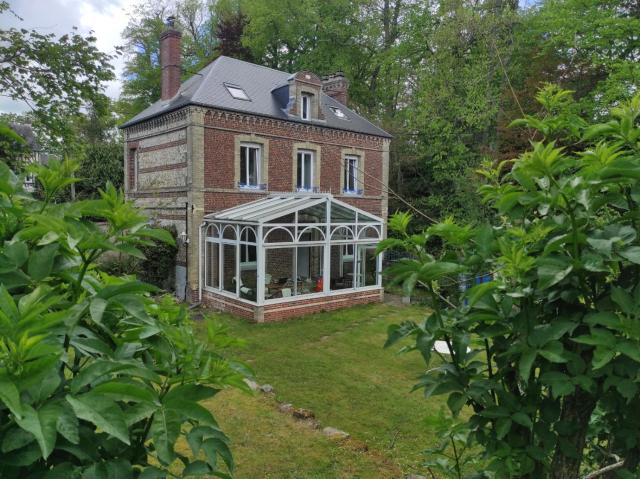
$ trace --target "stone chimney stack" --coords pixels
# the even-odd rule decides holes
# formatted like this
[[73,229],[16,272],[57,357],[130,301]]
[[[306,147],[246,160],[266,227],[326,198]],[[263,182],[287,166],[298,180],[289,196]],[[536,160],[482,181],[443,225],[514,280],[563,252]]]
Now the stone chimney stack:
[[348,97],[348,89],[349,83],[341,70],[336,73],[323,78],[323,82],[322,89],[325,93],[344,105],[347,105]]
[[175,29],[175,17],[171,16],[167,18],[167,27],[160,37],[160,53],[161,75],[161,99],[166,100],[171,99],[177,92],[181,83],[181,32]]

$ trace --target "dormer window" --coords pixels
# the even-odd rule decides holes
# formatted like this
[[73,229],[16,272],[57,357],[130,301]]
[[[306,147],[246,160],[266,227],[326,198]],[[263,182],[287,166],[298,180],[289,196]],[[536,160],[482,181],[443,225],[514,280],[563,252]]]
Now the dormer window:
[[229,84],[225,84],[226,89],[233,98],[241,100],[250,101],[250,99],[245,90],[238,86]]
[[301,97],[301,119],[304,120],[310,120],[311,118],[311,95],[307,94],[302,94]]

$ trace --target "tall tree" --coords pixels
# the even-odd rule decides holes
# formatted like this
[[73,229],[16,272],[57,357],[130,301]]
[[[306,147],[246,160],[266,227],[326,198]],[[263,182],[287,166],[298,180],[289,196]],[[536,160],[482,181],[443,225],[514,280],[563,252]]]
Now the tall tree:
[[[110,63],[112,56],[100,52],[95,45],[95,37],[91,35],[83,36],[74,29],[71,33],[57,37],[53,34],[44,34],[34,30],[0,27],[0,87],[4,95],[27,104],[33,111],[35,119],[45,127],[52,141],[61,144],[70,139],[72,131],[65,117],[78,113],[85,104],[92,101],[100,95],[104,82],[114,78],[113,69]],[[16,15],[10,10],[8,2],[0,1],[0,15]]]
[[243,44],[243,36],[246,28],[249,22],[249,16],[244,12],[243,2],[236,0],[222,1],[217,2],[211,6],[212,12],[212,22],[215,22],[215,35],[218,42],[215,50],[218,54],[249,61],[253,61],[253,56],[251,50]]

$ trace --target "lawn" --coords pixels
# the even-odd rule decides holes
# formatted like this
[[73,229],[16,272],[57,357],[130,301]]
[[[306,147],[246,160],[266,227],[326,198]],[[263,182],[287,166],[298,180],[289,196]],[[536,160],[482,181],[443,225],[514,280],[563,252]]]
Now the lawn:
[[[228,325],[234,335],[247,341],[245,347],[233,351],[233,355],[249,363],[256,373],[257,383],[273,385],[274,395],[258,393],[252,396],[236,391],[225,391],[209,404],[230,438],[238,466],[236,478],[400,478],[417,471],[423,450],[438,440],[423,421],[429,415],[437,415],[444,403],[440,398],[425,400],[420,392],[410,393],[411,388],[425,367],[418,353],[396,355],[397,348],[383,350],[387,326],[408,319],[421,319],[425,309],[413,306],[370,305],[336,312],[319,314],[283,323],[269,324],[251,324],[228,315],[213,313],[213,317]],[[350,433],[351,440],[338,442],[327,439],[320,432],[278,410],[278,401],[313,411],[322,426],[332,426]]]

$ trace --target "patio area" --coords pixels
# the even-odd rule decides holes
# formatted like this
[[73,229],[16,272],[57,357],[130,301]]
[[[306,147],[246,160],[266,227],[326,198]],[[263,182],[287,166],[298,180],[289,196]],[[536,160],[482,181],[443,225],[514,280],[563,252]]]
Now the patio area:
[[200,300],[211,303],[218,308],[258,321],[275,320],[307,313],[381,300],[381,257],[376,254],[376,247],[383,235],[383,219],[338,200],[329,194],[307,194],[295,193],[275,195],[205,216],[200,233]]

